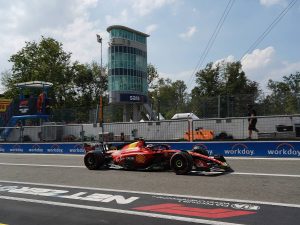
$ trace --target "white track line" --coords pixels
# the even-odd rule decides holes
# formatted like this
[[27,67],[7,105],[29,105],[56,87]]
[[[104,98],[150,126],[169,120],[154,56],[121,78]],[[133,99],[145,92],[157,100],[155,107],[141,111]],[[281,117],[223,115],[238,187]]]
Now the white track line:
[[85,166],[81,166],[69,165],[63,165],[47,164],[32,164],[16,163],[0,163],[0,165],[15,166],[20,166],[37,167],[48,167],[65,168],[86,168]]
[[230,174],[237,175],[244,175],[259,176],[265,176],[280,177],[289,177],[300,178],[300,175],[284,174],[275,174],[259,173],[252,173],[238,172],[234,172]]
[[248,203],[259,204],[268,205],[279,206],[296,208],[300,208],[300,204],[292,204],[284,203],[270,202],[258,201],[246,200],[236,199],[220,198],[203,196],[183,195],[176,194],[160,193],[145,192],[128,190],[100,188],[87,187],[77,186],[64,185],[54,184],[38,183],[30,182],[10,181],[4,180],[0,180],[0,183],[9,183],[27,185],[47,186],[52,187],[66,188],[79,189],[87,190],[102,191],[118,192],[123,193],[142,194],[156,196],[180,197],[185,198],[202,199],[211,200],[222,201],[226,201],[242,203]]
[[[277,157],[279,158],[271,157],[238,157],[230,156],[226,156],[225,155],[226,159],[235,160],[266,160],[291,161],[299,161],[300,159],[300,157],[296,157],[288,158],[290,157],[285,158]],[[51,154],[43,153],[0,153],[0,154],[7,155],[14,155],[14,156],[18,155],[31,157],[32,156],[48,156],[52,157],[54,156],[71,157],[84,157],[84,153],[80,154],[81,153],[75,154],[61,154],[49,153]]]
[[12,156],[10,155],[17,156],[29,156],[27,157],[36,156],[60,156],[65,157],[63,156],[70,157],[82,157],[82,158],[84,157],[84,153],[80,154],[79,153],[77,154],[63,154],[59,153],[61,154],[49,153],[50,154],[44,153],[0,153],[1,157],[3,154],[3,156],[7,155]]
[[226,156],[225,158],[227,159],[234,160],[263,160],[278,161],[299,161],[300,159],[300,157],[296,158],[271,158],[255,157],[230,157]]
[[243,224],[230,223],[218,221],[216,221],[201,219],[185,217],[176,216],[159,214],[153,213],[142,212],[130,210],[126,210],[110,208],[92,206],[76,204],[65,203],[61,202],[51,201],[40,200],[24,198],[20,198],[7,196],[1,196],[0,194],[0,199],[19,201],[25,202],[42,204],[58,206],[64,207],[77,208],[91,210],[101,211],[131,215],[142,216],[154,218],[173,220],[187,222],[188,222],[211,225],[241,225]]

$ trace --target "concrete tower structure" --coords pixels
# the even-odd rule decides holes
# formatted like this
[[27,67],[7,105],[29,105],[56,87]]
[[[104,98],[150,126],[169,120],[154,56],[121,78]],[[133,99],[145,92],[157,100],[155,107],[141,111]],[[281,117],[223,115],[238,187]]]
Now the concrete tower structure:
[[108,54],[108,80],[109,102],[111,104],[119,104],[123,105],[123,122],[131,120],[136,121],[141,119],[142,108],[146,110],[147,115],[153,120],[153,113],[148,103],[148,94],[147,71],[147,38],[149,35],[143,33],[124,26],[114,25],[106,28],[110,35]]

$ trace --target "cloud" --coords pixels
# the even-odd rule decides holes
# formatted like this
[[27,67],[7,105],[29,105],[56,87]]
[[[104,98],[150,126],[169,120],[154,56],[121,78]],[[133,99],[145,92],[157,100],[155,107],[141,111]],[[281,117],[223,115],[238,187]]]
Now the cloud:
[[138,0],[134,0],[133,3],[132,7],[135,12],[141,16],[144,16],[149,14],[153,11],[157,9],[161,8],[166,5],[171,4],[175,2],[175,0]]
[[156,24],[152,24],[146,27],[146,33],[149,34],[153,33],[157,28],[159,26]]
[[274,47],[270,46],[266,48],[261,50],[260,49],[256,49],[251,53],[244,56],[241,61],[244,70],[254,70],[259,69],[266,66],[271,63],[272,60],[275,54],[275,50]]
[[110,15],[106,15],[105,17],[106,23],[108,26],[115,25],[121,25],[121,24],[123,25],[128,23],[129,19],[128,15],[128,11],[127,9],[123,9],[121,12],[119,17],[112,16]]
[[300,72],[300,61],[294,62],[279,61],[275,60],[270,66],[261,70],[254,70],[247,73],[247,77],[253,78],[253,77],[257,79],[253,79],[260,84],[260,86],[264,92],[268,92],[267,88],[267,84],[270,79],[271,79],[275,81],[281,81],[283,80],[283,76],[288,76],[291,74],[295,74],[296,72]]
[[230,55],[225,58],[217,60],[213,63],[213,67],[214,67],[219,64],[232,62],[236,61],[234,56],[232,55]]
[[260,0],[260,4],[264,6],[268,6],[267,7],[274,5],[286,5],[287,1],[286,3],[286,0]]
[[180,80],[184,81],[187,86],[187,92],[190,93],[191,91],[195,86],[195,76],[193,75],[194,71],[194,69],[189,70],[181,71],[173,73],[168,72],[158,71],[160,77],[167,79],[168,78],[172,80],[174,82],[178,80]]
[[100,27],[100,22],[97,20],[91,21],[89,17],[89,10],[97,6],[99,0],[69,0],[61,1],[59,0],[45,1],[32,0],[25,3],[20,0],[8,1],[1,3],[0,16],[1,25],[0,30],[0,47],[1,51],[0,60],[0,65],[1,71],[8,69],[12,65],[6,61],[10,56],[25,46],[25,41],[39,41],[41,36],[52,37],[63,44],[63,48],[69,52],[73,52],[72,59],[85,62],[89,62],[100,55],[99,50],[96,46],[97,44],[95,35]]
[[179,34],[179,38],[180,37],[184,39],[188,39],[192,37],[196,32],[197,30],[196,26],[191,26],[193,27],[188,27],[188,30],[184,33]]
[[269,79],[277,81],[281,81],[283,77],[300,71],[300,61],[292,62],[284,61],[276,56],[276,51],[274,47],[270,46],[264,49],[256,49],[251,53],[244,56],[242,60],[242,67],[245,72],[247,77],[251,80],[255,81],[259,83],[261,88],[265,91],[267,90],[267,84]]
[[283,61],[278,64],[278,67],[275,67],[272,69],[267,77],[268,79],[272,79],[278,81],[282,80],[283,76],[287,76],[296,72],[300,72],[300,61],[296,62],[291,62]]
[[[289,71],[292,71],[292,67],[288,63],[284,66],[276,57],[276,52],[274,47],[270,46],[264,49],[256,49],[251,53],[245,55],[241,60],[242,68],[246,75],[249,80],[255,81],[259,83],[261,88],[265,91],[268,80],[272,78],[279,78],[283,76],[282,71],[283,73],[284,68],[290,67]],[[225,58],[214,61],[214,65],[224,62],[232,62],[237,61],[233,55],[230,55]]]
[[0,20],[2,25],[4,24],[4,28],[7,32],[12,33],[18,32],[18,34],[26,35],[30,35],[33,33],[38,33],[40,29],[47,28],[53,28],[62,27],[72,22],[75,18],[80,17],[87,16],[87,10],[91,7],[96,7],[98,0],[77,0],[73,1],[71,0],[59,1],[61,0],[44,1],[32,0],[25,3],[21,0],[16,0],[14,1],[7,1],[10,3],[1,4],[0,16]]
[[[82,63],[88,63],[95,59],[99,59],[96,61],[100,61],[100,45],[96,40],[96,36],[97,32],[103,39],[103,45],[104,50],[107,46],[104,44],[108,42],[108,33],[105,31],[99,33],[97,28],[99,24],[96,22],[90,22],[87,18],[83,17],[79,17],[71,23],[64,28],[52,29],[47,30],[47,29],[43,30],[43,33],[47,34],[47,36],[56,37],[54,38],[61,41],[64,43],[63,47],[65,51],[72,52],[72,59],[80,61]],[[103,51],[103,58],[107,57],[106,56],[106,51]]]

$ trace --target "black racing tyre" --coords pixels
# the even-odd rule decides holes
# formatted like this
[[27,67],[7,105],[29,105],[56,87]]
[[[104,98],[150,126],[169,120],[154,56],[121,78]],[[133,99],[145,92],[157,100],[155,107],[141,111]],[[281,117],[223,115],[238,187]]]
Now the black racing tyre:
[[171,157],[170,164],[171,169],[178,175],[183,175],[187,174],[192,170],[193,164],[193,159],[191,155],[188,154],[190,153],[184,152],[178,152]]
[[100,151],[99,153],[93,152],[89,152],[85,155],[84,159],[84,163],[86,167],[90,170],[95,170],[99,169],[103,166],[105,162],[104,156]]

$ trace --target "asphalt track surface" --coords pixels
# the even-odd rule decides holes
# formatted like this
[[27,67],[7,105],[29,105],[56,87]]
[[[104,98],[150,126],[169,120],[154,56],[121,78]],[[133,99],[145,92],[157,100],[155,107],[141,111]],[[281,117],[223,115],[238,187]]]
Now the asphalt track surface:
[[104,224],[114,225],[147,224],[171,225],[200,224],[230,225],[245,224],[279,224],[299,224],[300,218],[300,159],[244,159],[232,158],[227,160],[235,171],[234,173],[226,174],[193,173],[183,176],[176,175],[172,172],[140,172],[117,170],[89,171],[83,166],[83,156],[67,155],[48,155],[8,154],[2,153],[0,157],[0,224],[16,225],[65,224],[75,225]]

